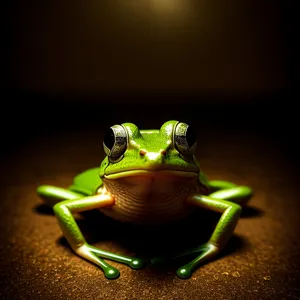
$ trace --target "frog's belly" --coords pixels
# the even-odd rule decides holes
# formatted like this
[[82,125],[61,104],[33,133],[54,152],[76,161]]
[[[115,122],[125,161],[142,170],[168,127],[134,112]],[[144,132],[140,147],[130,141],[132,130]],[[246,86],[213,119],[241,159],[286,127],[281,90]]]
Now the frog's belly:
[[112,218],[120,221],[141,224],[150,224],[165,223],[184,218],[191,212],[191,208],[186,203],[186,199],[191,192],[195,189],[195,181],[190,179],[163,178],[149,177],[142,177],[126,178],[115,180],[105,181],[105,187],[115,196],[115,204],[113,207],[99,209],[106,215]]
[[158,205],[147,205],[142,201],[145,199],[140,199],[128,197],[127,198],[125,193],[124,198],[119,196],[116,200],[116,205],[112,206],[114,207],[100,209],[101,212],[108,216],[112,218],[123,222],[127,222],[139,224],[151,224],[166,223],[184,218],[190,213],[191,209],[186,204],[175,200],[182,200],[178,198],[169,199],[171,201],[166,201]]

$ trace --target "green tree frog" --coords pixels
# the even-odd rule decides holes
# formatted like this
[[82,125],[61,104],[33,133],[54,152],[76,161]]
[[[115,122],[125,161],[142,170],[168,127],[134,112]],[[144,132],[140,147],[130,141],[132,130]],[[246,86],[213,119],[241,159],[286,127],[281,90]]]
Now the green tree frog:
[[[113,253],[99,249],[87,243],[72,214],[89,210],[99,210],[106,215],[116,220],[138,224],[157,224],[175,221],[185,218],[191,213],[191,209],[197,207],[214,211],[220,213],[220,218],[211,236],[207,242],[191,250],[177,254],[183,256],[193,253],[197,257],[178,269],[176,273],[181,279],[189,278],[197,267],[215,257],[224,247],[231,236],[239,219],[242,209],[252,194],[252,189],[246,186],[238,186],[230,182],[217,180],[209,181],[201,170],[199,164],[194,155],[196,148],[196,135],[191,126],[183,122],[173,120],[163,123],[160,129],[150,130],[141,130],[135,124],[127,123],[111,126],[104,137],[103,146],[106,156],[99,167],[93,168],[83,172],[74,178],[72,185],[67,189],[46,185],[42,185],[37,188],[37,192],[48,205],[52,206],[60,227],[70,246],[76,254],[101,268],[106,278],[113,279],[119,277],[119,271],[103,259],[108,259],[129,265],[132,269],[138,269],[143,267],[145,263],[143,259]],[[161,257],[153,257],[152,263],[159,261]]]

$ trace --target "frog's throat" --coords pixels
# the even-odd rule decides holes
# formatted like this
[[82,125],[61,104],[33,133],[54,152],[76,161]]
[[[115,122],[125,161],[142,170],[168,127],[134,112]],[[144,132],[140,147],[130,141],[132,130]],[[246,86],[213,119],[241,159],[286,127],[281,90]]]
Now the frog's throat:
[[190,171],[186,171],[168,170],[158,170],[154,171],[148,170],[128,170],[130,171],[125,171],[112,174],[104,175],[104,178],[112,180],[126,177],[141,176],[148,176],[163,175],[181,177],[188,177],[190,178],[198,176],[198,173]]

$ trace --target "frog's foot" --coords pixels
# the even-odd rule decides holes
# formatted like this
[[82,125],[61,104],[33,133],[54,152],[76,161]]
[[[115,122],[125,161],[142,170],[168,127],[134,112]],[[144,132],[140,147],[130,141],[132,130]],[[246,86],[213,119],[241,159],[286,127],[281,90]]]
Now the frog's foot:
[[219,252],[219,251],[218,247],[210,243],[206,243],[198,248],[198,251],[202,253],[201,254],[187,264],[179,268],[176,273],[179,278],[186,279],[190,277],[191,277],[193,271],[197,266],[206,262],[216,256]]
[[115,268],[108,264],[102,259],[98,257],[91,250],[89,244],[85,244],[74,250],[76,253],[83,258],[99,266],[103,271],[106,278],[111,279],[115,279],[119,277],[120,276],[120,272]]
[[86,242],[72,214],[73,212],[77,212],[77,213],[94,209],[98,209],[104,207],[109,207],[114,205],[114,198],[110,193],[106,192],[78,199],[65,200],[54,205],[53,209],[63,233],[75,253],[81,257],[97,265],[103,270],[106,277],[110,279],[117,278],[120,274],[118,270],[106,263],[103,259],[105,258],[129,265],[132,268],[137,269],[143,266],[143,260],[138,259],[116,254],[93,247]]
[[203,263],[217,255],[219,252],[219,248],[211,243],[205,243],[205,244],[187,251],[182,252],[171,256],[161,256],[151,259],[151,263],[154,265],[165,263],[171,260],[175,260],[183,258],[183,257],[199,255],[197,257],[187,264],[179,268],[176,273],[179,278],[186,279],[190,277],[191,277],[193,270],[199,265]]
[[143,259],[126,256],[125,255],[115,254],[95,247],[88,244],[85,244],[75,250],[78,255],[88,260],[93,262],[97,265],[100,266],[104,273],[107,278],[112,279],[119,277],[119,271],[106,263],[102,258],[104,258],[121,263],[125,264],[134,269],[140,269],[144,267],[145,263]]

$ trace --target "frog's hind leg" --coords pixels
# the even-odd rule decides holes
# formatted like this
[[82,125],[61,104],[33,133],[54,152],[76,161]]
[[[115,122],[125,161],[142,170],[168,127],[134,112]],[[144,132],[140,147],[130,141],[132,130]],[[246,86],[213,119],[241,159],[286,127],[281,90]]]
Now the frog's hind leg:
[[212,192],[209,196],[210,197],[216,199],[221,199],[233,202],[238,204],[244,207],[248,202],[253,193],[253,191],[250,187],[246,186],[238,186],[233,183],[227,181],[215,180],[213,181],[209,181],[208,183],[209,187]]
[[81,198],[84,196],[90,196],[95,194],[99,186],[101,186],[102,182],[99,176],[99,168],[92,168],[82,172],[75,177],[71,186],[66,189],[49,185],[42,185],[37,188],[37,192],[43,200],[46,205],[53,207],[57,203],[61,201]]
[[53,186],[47,185],[42,185],[37,188],[37,193],[42,199],[47,206],[52,207],[56,204],[62,201],[75,199],[82,198],[84,195],[80,193],[72,191],[71,190]]
[[144,261],[141,259],[122,255],[99,249],[87,243],[87,242],[82,234],[78,225],[72,213],[78,213],[90,210],[113,206],[115,202],[114,198],[109,192],[104,192],[96,195],[80,198],[82,199],[75,199],[63,201],[55,205],[53,209],[63,233],[75,253],[85,259],[95,264],[101,268],[107,278],[112,279],[117,278],[120,274],[118,270],[107,263],[102,259],[104,258],[125,264],[134,269],[138,269],[144,267]]
[[234,187],[236,187],[236,184],[233,183],[228,181],[220,180],[211,180],[206,182],[212,192],[218,191],[219,190],[226,189]]

